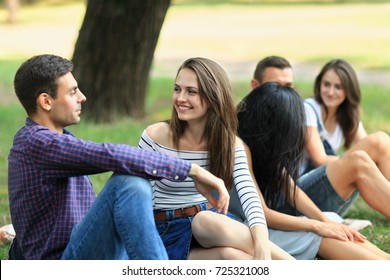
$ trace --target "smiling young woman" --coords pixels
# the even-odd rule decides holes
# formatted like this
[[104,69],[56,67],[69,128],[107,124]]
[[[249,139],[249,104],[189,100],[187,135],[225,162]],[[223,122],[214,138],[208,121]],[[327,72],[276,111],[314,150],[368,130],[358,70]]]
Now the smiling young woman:
[[[314,97],[305,100],[305,104],[307,135],[305,146],[305,156],[300,168],[301,172],[300,185],[323,211],[334,211],[343,215],[359,193],[367,204],[390,219],[390,207],[388,203],[390,199],[390,139],[388,134],[380,131],[367,135],[361,120],[361,92],[357,76],[351,65],[343,59],[334,59],[325,64],[315,79],[314,92]],[[325,178],[322,182],[328,187],[332,197],[327,199],[319,197],[318,192],[314,186],[318,184],[312,178]],[[343,146],[345,153],[341,156],[337,156]],[[314,173],[307,175],[312,169]]]

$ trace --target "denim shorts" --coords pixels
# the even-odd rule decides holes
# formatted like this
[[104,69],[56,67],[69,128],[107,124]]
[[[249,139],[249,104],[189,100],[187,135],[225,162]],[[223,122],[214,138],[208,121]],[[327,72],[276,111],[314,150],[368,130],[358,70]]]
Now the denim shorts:
[[[194,216],[185,218],[179,218],[167,220],[160,221],[156,221],[156,226],[162,240],[167,251],[170,260],[184,260],[188,259],[190,248],[200,246],[194,238],[193,239],[191,224]],[[207,210],[205,202],[200,204],[202,210]],[[216,212],[216,208],[212,208],[208,210],[211,211]],[[228,213],[228,216],[234,219],[234,216],[230,213]],[[167,210],[167,212],[171,211],[173,212],[175,210]]]
[[[297,184],[311,199],[317,206],[321,211],[325,211],[334,212],[340,215],[340,216],[344,216],[347,211],[352,204],[357,198],[359,194],[357,190],[356,190],[345,200],[339,196],[335,190],[330,182],[326,173],[326,165],[323,165],[303,175],[298,179]],[[301,215],[295,209],[289,206],[285,207],[280,199],[276,210],[286,213],[294,215]]]

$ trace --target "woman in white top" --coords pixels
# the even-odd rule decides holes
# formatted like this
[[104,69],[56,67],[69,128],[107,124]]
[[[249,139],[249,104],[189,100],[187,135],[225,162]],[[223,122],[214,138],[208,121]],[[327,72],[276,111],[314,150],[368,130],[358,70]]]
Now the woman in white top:
[[[307,99],[305,103],[307,131],[308,135],[305,146],[306,157],[301,168],[301,173],[307,173],[300,177],[298,183],[319,207],[322,211],[334,211],[343,215],[353,201],[353,197],[359,194],[367,204],[390,219],[390,139],[387,133],[377,132],[368,136],[361,122],[360,114],[361,96],[359,84],[355,71],[345,60],[336,59],[327,63],[316,77],[314,89],[314,98]],[[307,176],[310,164],[317,168],[313,170],[311,176]],[[346,151],[341,157],[337,155],[342,145]],[[321,182],[313,181],[312,178],[322,178]],[[319,184],[323,187],[321,191]]]
[[170,121],[157,123],[147,127],[142,136],[139,144],[141,148],[163,152],[196,162],[224,181],[227,188],[235,187],[240,199],[249,227],[229,217],[229,213],[219,213],[208,205],[206,198],[199,193],[190,179],[186,181],[178,188],[177,183],[169,180],[157,180],[152,182],[156,225],[166,248],[170,259],[272,259],[291,259],[293,258],[268,240],[268,232],[261,202],[249,171],[244,147],[240,139],[236,136],[237,128],[237,118],[230,83],[224,70],[214,61],[204,58],[192,58],[185,61],[179,69],[177,74],[172,98],[173,108]]

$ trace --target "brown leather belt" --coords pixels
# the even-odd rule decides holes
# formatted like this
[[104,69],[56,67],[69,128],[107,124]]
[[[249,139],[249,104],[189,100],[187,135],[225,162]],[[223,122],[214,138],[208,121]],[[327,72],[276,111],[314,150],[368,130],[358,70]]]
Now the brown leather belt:
[[[174,218],[185,218],[190,217],[195,215],[202,210],[200,206],[201,205],[195,205],[193,206],[187,207],[174,210],[173,217]],[[167,211],[159,211],[154,213],[154,217],[155,221],[162,221],[167,219]],[[206,205],[206,209],[210,209],[214,207],[211,204],[207,202]]]

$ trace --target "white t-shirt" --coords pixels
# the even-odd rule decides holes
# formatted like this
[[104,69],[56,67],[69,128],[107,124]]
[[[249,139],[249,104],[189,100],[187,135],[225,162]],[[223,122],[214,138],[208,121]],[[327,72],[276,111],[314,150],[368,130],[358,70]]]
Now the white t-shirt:
[[[344,142],[344,137],[340,125],[336,124],[335,130],[331,133],[327,131],[324,125],[322,118],[321,107],[319,103],[313,98],[309,98],[304,101],[304,106],[306,118],[306,126],[317,127],[319,133],[322,140],[326,139],[336,154]],[[304,154],[304,158],[300,167],[300,174],[302,174],[307,167],[309,162],[310,157],[305,149]],[[319,128],[318,121],[320,125],[322,129]]]
[[313,98],[310,98],[305,100],[304,104],[306,116],[306,126],[318,127],[317,115],[319,120],[322,130],[320,134],[321,139],[326,139],[336,154],[344,142],[344,137],[340,125],[336,124],[335,130],[331,133],[327,131],[323,123],[320,104]]
[[[305,100],[304,105],[306,117],[306,126],[317,127],[319,131],[320,136],[322,140],[326,140],[330,145],[335,153],[336,155],[339,150],[344,143],[345,139],[343,135],[342,130],[339,124],[337,122],[335,129],[333,133],[328,132],[325,127],[322,119],[321,108],[320,104],[313,98],[309,98]],[[309,155],[305,150],[304,154],[304,158],[300,168],[301,175],[306,168],[308,164],[309,160]],[[361,120],[359,123],[359,128],[363,127]],[[318,127],[318,119],[321,126],[322,130]]]

